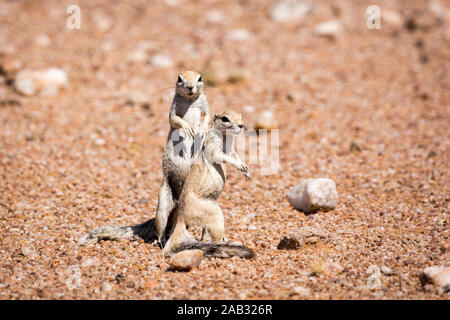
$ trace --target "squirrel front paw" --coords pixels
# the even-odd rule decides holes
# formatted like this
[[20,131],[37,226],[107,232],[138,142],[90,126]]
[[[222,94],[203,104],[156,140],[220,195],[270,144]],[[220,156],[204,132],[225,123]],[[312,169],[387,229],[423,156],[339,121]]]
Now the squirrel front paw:
[[245,177],[249,180],[251,179],[248,171],[248,167],[246,166],[244,162],[240,161],[240,163],[239,170],[243,173]]
[[193,129],[192,129],[190,125],[184,125],[183,128],[184,131],[193,138],[195,137],[195,133]]

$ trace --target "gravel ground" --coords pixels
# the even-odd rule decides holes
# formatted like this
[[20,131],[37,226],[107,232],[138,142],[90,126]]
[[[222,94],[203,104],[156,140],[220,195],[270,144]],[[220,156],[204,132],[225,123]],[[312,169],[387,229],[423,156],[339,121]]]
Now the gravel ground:
[[[314,1],[313,10],[297,20],[277,23],[269,15],[276,1],[176,1],[106,1],[76,1],[81,9],[81,30],[66,29],[67,7],[72,1],[1,1],[0,2],[0,63],[22,64],[21,69],[63,68],[70,84],[55,97],[22,96],[12,89],[7,73],[0,80],[0,299],[449,299],[431,285],[421,286],[418,273],[428,266],[449,264],[449,103],[450,37],[448,16],[439,18],[426,1],[376,1],[382,10],[400,12],[401,24],[392,18],[383,22],[380,31],[366,28],[366,8],[374,1]],[[132,225],[154,216],[161,179],[161,157],[168,130],[167,118],[177,73],[185,69],[201,71],[208,80],[207,95],[213,112],[228,109],[240,110],[251,127],[261,109],[273,111],[280,128],[280,171],[272,175],[261,175],[259,164],[249,166],[253,179],[248,181],[230,167],[228,182],[219,200],[224,212],[227,237],[255,249],[256,260],[205,258],[199,267],[187,273],[166,271],[169,265],[158,247],[141,241],[104,241],[90,248],[79,248],[76,243],[82,234],[95,227],[105,225]],[[328,177],[335,180],[340,197],[336,210],[307,215],[293,209],[284,195],[293,186],[310,177]],[[327,234],[326,239],[291,250],[277,250],[277,245],[284,236],[308,226]],[[342,30],[333,37],[320,37],[314,33],[316,24],[331,20],[340,22]],[[378,276],[379,284],[371,288],[372,265],[393,269]],[[146,54],[144,62],[129,56],[138,49]]]

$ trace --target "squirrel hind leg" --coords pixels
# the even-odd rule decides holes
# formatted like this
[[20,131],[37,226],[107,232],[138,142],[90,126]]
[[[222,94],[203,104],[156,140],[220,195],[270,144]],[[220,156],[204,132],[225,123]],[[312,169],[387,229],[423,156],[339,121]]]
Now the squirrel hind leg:
[[163,246],[166,241],[166,235],[168,231],[172,228],[173,222],[172,213],[176,206],[176,200],[175,202],[172,188],[169,183],[169,178],[164,175],[163,180],[161,184],[158,196],[158,203],[155,218],[155,229],[158,241],[159,240]]
[[207,236],[215,243],[222,242],[224,238],[224,218],[223,213],[220,207],[216,202],[209,199],[204,199],[193,196],[190,196],[186,202],[185,213],[187,222],[190,220],[193,225],[197,225],[202,227],[202,241]]

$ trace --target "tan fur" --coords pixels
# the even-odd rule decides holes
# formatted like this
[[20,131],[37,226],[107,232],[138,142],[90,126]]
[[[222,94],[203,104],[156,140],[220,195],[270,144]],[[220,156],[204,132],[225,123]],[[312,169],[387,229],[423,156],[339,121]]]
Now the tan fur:
[[158,199],[158,203],[155,220],[157,235],[161,242],[165,242],[166,229],[172,212],[176,207],[179,196],[192,163],[192,157],[191,150],[194,145],[195,139],[201,139],[208,127],[210,118],[209,113],[209,106],[206,97],[202,92],[203,85],[200,74],[192,71],[186,71],[179,74],[176,85],[176,92],[169,115],[170,130],[163,155],[162,165],[163,169],[163,180],[160,189]]
[[[187,231],[187,227],[196,225],[204,228],[214,243],[224,242],[224,219],[222,211],[216,200],[222,191],[226,181],[226,163],[232,164],[241,171],[249,178],[247,167],[233,150],[232,139],[227,139],[230,145],[226,146],[227,134],[235,135],[241,132],[243,127],[242,116],[238,113],[231,111],[227,111],[214,116],[213,128],[207,132],[202,153],[199,156],[202,161],[196,161],[192,166],[186,179],[175,214],[177,219],[175,227],[169,239],[164,247],[164,253],[169,255],[187,243],[192,243],[194,239]],[[228,247],[223,245],[215,248],[220,252]],[[210,246],[206,246],[210,250]]]
[[197,80],[200,75],[200,74],[194,71],[185,71],[180,73],[180,75],[187,81],[192,84]]
[[[172,213],[177,204],[185,180],[192,164],[192,157],[191,150],[195,139],[203,139],[204,133],[208,130],[210,121],[209,106],[206,97],[203,93],[203,83],[201,79],[201,75],[193,71],[185,71],[179,74],[176,84],[176,89],[169,115],[170,128],[162,159],[163,180],[161,184],[158,196],[158,204],[155,218],[141,224],[133,226],[108,226],[97,228],[84,235],[80,241],[80,245],[91,245],[103,239],[119,239],[124,238],[131,239],[136,236],[148,241],[152,241],[156,238],[164,244],[167,231],[172,229],[172,222],[177,218]],[[178,151],[182,145],[182,154]]]

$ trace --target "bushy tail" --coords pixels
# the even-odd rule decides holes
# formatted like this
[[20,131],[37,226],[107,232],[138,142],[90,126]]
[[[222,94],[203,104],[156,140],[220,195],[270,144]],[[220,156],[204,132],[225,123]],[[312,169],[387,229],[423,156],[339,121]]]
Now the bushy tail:
[[194,241],[196,242],[185,242],[180,246],[174,249],[173,253],[181,252],[185,250],[198,249],[202,250],[205,256],[217,257],[222,258],[229,258],[235,256],[247,259],[251,259],[255,257],[255,254],[253,250],[242,245],[224,243],[202,242]]
[[151,242],[158,239],[156,234],[155,219],[153,218],[146,222],[138,225],[132,226],[108,226],[100,227],[96,228],[89,232],[83,235],[79,242],[79,246],[90,246],[95,244],[102,240],[107,240],[130,239],[140,238],[147,242]]

